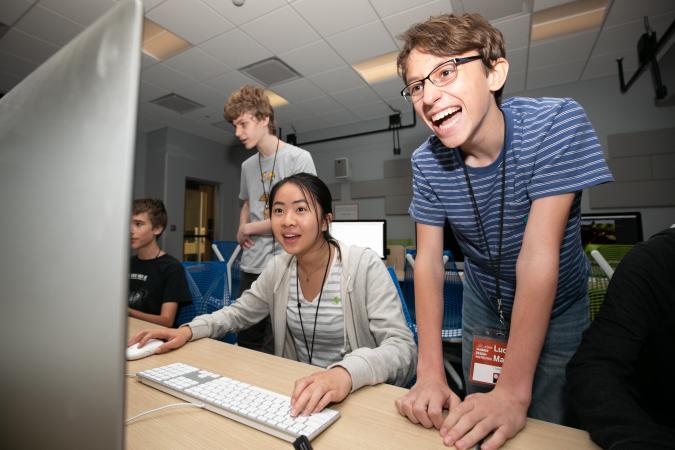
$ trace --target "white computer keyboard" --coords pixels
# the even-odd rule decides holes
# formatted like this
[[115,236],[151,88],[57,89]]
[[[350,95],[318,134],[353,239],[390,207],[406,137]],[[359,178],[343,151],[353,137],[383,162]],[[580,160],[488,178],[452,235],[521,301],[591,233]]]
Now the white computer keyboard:
[[310,441],[338,419],[341,413],[332,409],[327,409],[309,416],[290,417],[290,397],[229,378],[182,363],[175,363],[139,372],[137,376],[141,382],[189,402],[203,404],[206,409],[293,443],[301,435],[305,435]]

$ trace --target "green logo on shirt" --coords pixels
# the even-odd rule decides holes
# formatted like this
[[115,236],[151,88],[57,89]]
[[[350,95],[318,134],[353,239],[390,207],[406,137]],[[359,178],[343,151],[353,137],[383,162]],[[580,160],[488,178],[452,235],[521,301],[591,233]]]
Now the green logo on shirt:
[[333,298],[332,303],[335,305],[337,305],[341,303],[341,300],[339,295],[337,295]]

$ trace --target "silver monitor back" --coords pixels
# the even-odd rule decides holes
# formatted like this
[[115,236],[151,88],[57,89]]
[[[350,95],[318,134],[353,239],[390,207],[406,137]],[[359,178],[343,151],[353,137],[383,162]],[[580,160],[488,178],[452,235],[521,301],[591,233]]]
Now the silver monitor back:
[[2,417],[0,439],[3,448],[91,448],[120,449],[124,446],[125,364],[124,360],[129,250],[129,233],[143,8],[138,0],[121,2],[73,40],[0,100],[0,228],[3,260],[0,271],[0,341]]

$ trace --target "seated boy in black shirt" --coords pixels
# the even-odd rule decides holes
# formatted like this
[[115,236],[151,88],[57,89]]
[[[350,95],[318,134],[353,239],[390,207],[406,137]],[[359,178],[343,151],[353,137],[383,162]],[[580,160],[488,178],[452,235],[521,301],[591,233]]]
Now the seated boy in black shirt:
[[183,267],[178,260],[164,252],[158,245],[157,240],[167,225],[167,215],[163,202],[156,199],[138,199],[133,202],[131,225],[131,247],[135,254],[131,259],[130,270],[128,309],[129,316],[168,327],[174,327],[179,304],[191,304],[191,296],[189,292]]

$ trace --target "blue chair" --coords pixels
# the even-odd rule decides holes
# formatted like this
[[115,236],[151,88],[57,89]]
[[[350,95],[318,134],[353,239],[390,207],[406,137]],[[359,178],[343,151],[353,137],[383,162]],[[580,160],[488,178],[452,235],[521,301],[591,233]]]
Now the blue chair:
[[228,293],[230,298],[238,295],[240,280],[240,270],[241,248],[237,242],[238,241],[222,241],[218,240],[212,242],[212,247],[214,254],[218,261],[225,262],[227,266]]
[[[198,315],[211,313],[231,304],[227,286],[226,264],[221,262],[208,261],[206,262],[182,262],[185,270],[187,283],[192,297],[192,304],[180,307],[177,316],[177,324],[180,325],[188,322]],[[236,333],[229,333],[219,340],[233,344],[237,342]]]
[[[388,271],[397,290],[400,300],[401,300],[402,308],[406,322],[413,335],[414,340],[416,345],[418,344],[418,336],[416,330],[416,326],[414,321],[411,316],[407,306],[406,301],[404,296],[395,271],[395,267],[387,267]],[[416,376],[415,375],[405,387],[410,388],[415,384],[416,380]]]
[[388,271],[393,281],[398,293],[399,297],[401,301],[402,307],[406,322],[412,333],[416,344],[417,344],[418,340],[415,323],[411,315],[407,306],[406,301],[396,275],[394,267],[387,267]]
[[[444,272],[443,300],[444,308],[441,332],[441,337],[444,342],[462,344],[462,316],[463,294],[463,283],[451,252],[447,250],[443,252]],[[406,252],[405,275],[405,282],[408,306],[410,310],[414,312],[414,259],[417,251],[409,248]],[[445,369],[460,389],[463,389],[463,382],[460,375],[448,360],[448,358],[460,363],[462,359],[454,357],[444,358]]]

